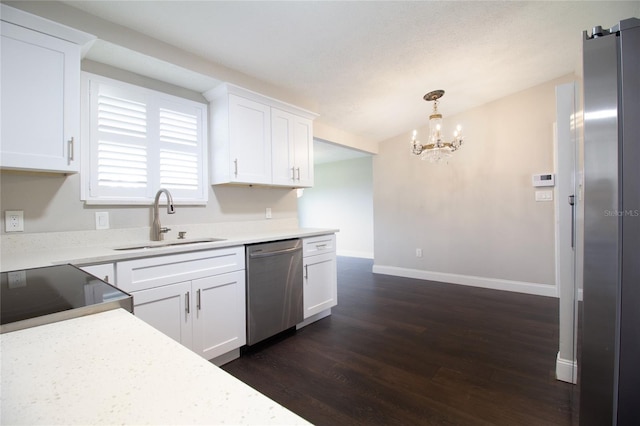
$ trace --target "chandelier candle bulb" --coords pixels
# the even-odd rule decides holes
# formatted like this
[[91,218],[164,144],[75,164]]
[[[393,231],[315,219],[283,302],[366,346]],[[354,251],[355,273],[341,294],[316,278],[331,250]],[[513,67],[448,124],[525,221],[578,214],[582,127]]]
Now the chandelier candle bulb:
[[453,152],[460,148],[463,142],[462,127],[458,124],[454,133],[454,137],[452,141],[448,142],[443,141],[442,132],[442,116],[438,111],[438,100],[445,94],[444,90],[435,90],[424,95],[423,100],[433,102],[433,111],[429,118],[429,137],[428,142],[425,146],[416,140],[416,130],[414,130],[411,142],[411,152],[415,155],[420,156],[422,160],[439,163],[450,157]]

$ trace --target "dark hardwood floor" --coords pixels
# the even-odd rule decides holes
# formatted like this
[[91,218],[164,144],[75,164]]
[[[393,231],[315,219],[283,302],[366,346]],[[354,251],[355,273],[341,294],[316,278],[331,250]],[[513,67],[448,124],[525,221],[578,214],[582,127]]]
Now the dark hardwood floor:
[[555,362],[558,346],[558,299],[372,274],[372,261],[353,258],[338,258],[338,305],[330,316],[296,332],[248,351],[239,359],[224,366],[225,370],[316,425],[384,424],[389,425],[571,425],[573,385],[554,380]]

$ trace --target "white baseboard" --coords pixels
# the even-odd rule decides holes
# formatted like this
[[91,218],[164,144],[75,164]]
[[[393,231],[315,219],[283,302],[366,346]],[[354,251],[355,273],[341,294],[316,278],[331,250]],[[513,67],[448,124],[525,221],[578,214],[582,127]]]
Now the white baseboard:
[[577,363],[578,362],[561,358],[558,352],[556,363],[556,376],[557,380],[558,380],[574,384],[576,384],[577,378]]
[[542,284],[500,279],[464,275],[429,271],[373,264],[373,273],[411,278],[434,281],[478,287],[537,295],[552,297],[558,297],[557,290],[554,285]]

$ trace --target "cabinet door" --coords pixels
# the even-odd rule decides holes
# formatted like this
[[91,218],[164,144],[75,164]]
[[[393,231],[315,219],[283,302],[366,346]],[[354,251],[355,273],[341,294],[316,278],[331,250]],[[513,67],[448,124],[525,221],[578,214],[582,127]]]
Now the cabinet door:
[[296,175],[296,187],[312,187],[314,182],[313,138],[312,121],[303,117],[295,116],[293,123],[292,136],[292,141],[294,156],[294,164]]
[[271,130],[270,107],[266,105],[234,95],[229,95],[229,154],[231,181],[240,183],[271,184]]
[[272,121],[272,162],[273,184],[297,187],[313,187],[313,148],[312,121],[307,119],[272,107],[271,111]]
[[1,168],[47,171],[77,172],[79,168],[78,153],[74,153],[74,145],[78,146],[80,116],[79,112],[80,92],[80,47],[75,44],[2,21],[1,69],[2,105],[1,112],[1,131],[2,149],[0,163]]
[[190,282],[184,282],[131,293],[133,297],[134,309],[134,314],[141,319],[163,333],[189,348],[192,348],[192,315],[194,308]]
[[296,186],[295,159],[294,146],[292,142],[293,138],[293,124],[295,116],[287,112],[272,108],[271,115],[271,121],[272,167],[272,176],[274,185],[283,185]]
[[192,285],[195,303],[193,326],[193,350],[206,359],[211,359],[238,348],[246,343],[245,290],[245,270],[193,280]]
[[336,258],[335,253],[327,253],[321,255],[311,256],[303,258],[304,266],[304,285],[303,292],[304,319],[337,305],[337,277]]

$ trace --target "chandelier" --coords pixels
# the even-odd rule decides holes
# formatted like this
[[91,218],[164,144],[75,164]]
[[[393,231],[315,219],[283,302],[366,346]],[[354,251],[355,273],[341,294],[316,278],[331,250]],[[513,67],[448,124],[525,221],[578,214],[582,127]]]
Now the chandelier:
[[427,160],[433,163],[439,163],[449,158],[453,152],[460,148],[463,142],[462,129],[459,124],[455,130],[453,139],[449,142],[444,142],[442,127],[442,116],[437,110],[439,99],[445,94],[444,90],[435,90],[424,95],[423,99],[426,101],[433,101],[433,111],[429,118],[429,138],[427,143],[423,145],[416,138],[418,132],[414,129],[411,144],[411,150],[412,154],[420,156],[422,160]]

